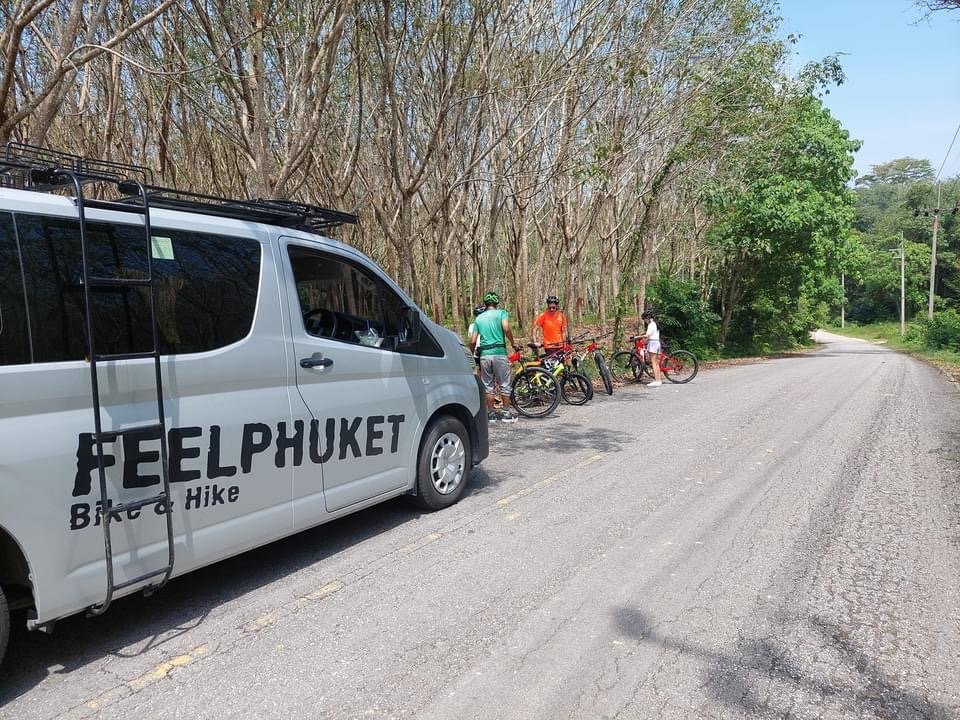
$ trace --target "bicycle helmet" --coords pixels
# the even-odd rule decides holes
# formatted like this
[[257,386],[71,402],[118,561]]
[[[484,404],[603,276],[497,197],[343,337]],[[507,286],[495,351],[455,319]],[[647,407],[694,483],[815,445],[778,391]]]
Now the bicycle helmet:
[[483,298],[484,306],[491,305],[500,305],[500,300],[499,295],[495,292],[490,291],[486,293]]
[[558,296],[552,294],[547,296],[546,301],[547,305],[555,304],[559,306],[559,300]]
[[473,309],[474,316],[478,316],[483,313],[486,309],[484,305],[478,305]]
[[641,317],[642,319],[653,318],[655,316],[653,311],[651,310],[646,310],[642,313]]

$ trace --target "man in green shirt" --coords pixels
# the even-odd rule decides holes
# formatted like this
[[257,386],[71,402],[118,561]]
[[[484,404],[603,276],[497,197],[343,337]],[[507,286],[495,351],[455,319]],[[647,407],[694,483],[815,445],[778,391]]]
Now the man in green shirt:
[[[500,300],[496,292],[488,292],[483,298],[485,311],[476,317],[471,338],[471,344],[480,354],[481,379],[485,388],[489,422],[494,423],[499,420],[506,423],[515,422],[517,418],[509,411],[510,383],[511,378],[510,365],[507,356],[507,338],[512,346],[516,346],[506,311],[499,308]],[[496,408],[499,399],[502,409],[498,412]]]

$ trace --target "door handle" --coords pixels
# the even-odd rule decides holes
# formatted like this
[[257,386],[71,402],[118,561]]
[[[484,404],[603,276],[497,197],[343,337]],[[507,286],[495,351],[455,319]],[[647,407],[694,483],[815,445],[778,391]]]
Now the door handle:
[[315,353],[309,358],[302,358],[299,363],[302,368],[309,369],[317,367],[325,368],[333,365],[333,360],[329,358],[324,358],[321,353]]

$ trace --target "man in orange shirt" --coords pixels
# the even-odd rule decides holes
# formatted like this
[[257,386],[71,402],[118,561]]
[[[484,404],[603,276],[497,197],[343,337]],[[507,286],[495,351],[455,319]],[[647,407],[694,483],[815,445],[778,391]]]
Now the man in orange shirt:
[[539,315],[535,322],[534,335],[534,341],[538,343],[542,342],[545,351],[548,352],[562,348],[564,341],[568,334],[567,320],[564,315],[559,309],[559,298],[554,295],[550,295],[546,298],[547,310]]

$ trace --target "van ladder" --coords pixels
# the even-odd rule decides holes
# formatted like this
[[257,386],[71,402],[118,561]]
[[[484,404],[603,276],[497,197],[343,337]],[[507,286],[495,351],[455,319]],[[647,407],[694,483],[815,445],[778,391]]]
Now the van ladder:
[[[67,180],[73,184],[79,218],[87,350],[89,359],[95,431],[93,438],[96,447],[106,568],[106,594],[103,603],[88,608],[88,615],[99,615],[107,611],[116,591],[160,577],[144,588],[145,593],[151,593],[163,587],[171,576],[174,564],[174,542],[166,431],[153,265],[149,198],[145,187],[137,179],[117,182],[120,192],[141,198],[140,204],[84,198],[80,175],[70,170],[58,168],[50,170],[53,176]],[[92,277],[85,211],[87,207],[143,215],[147,269],[147,278]],[[153,359],[158,421],[119,430],[104,431],[102,427],[100,395],[98,377],[98,363],[133,359]],[[125,287],[149,287],[149,309],[152,337],[152,349],[147,351],[105,354],[97,353],[94,325],[93,299],[96,292]],[[152,496],[115,504],[109,500],[104,462],[103,445],[133,432],[155,434],[160,442],[161,492]],[[111,521],[122,513],[163,504],[168,554],[166,565],[119,583],[115,582],[111,527]]]

